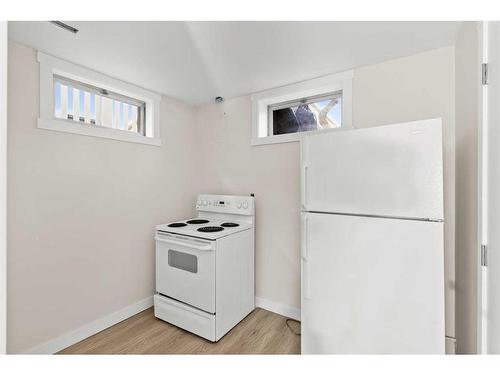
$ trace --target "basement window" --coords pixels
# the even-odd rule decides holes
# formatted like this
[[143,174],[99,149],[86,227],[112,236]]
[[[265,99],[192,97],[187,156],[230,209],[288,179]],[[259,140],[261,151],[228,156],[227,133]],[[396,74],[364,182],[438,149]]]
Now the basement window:
[[55,75],[54,76],[54,103],[55,117],[59,119],[71,120],[78,122],[133,132],[146,137],[145,118],[146,103],[144,102],[96,87]]
[[303,135],[321,131],[333,131],[343,128],[351,128],[352,71],[349,71],[278,88],[252,95],[252,114],[253,118],[252,145],[299,141]]
[[138,87],[71,63],[39,52],[37,57],[40,64],[40,116],[38,120],[38,128],[137,143],[141,143],[160,146],[161,142],[159,131],[159,114],[160,96]]
[[278,135],[309,131],[340,128],[342,125],[342,91],[339,92],[305,98],[295,101],[276,104],[268,106],[268,133],[274,136]]

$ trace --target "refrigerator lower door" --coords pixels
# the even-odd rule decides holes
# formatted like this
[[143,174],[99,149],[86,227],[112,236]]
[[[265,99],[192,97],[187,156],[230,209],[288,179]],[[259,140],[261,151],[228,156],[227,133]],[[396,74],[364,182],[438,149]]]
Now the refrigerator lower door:
[[302,213],[302,302],[301,319],[302,325],[301,348],[303,354],[445,354],[443,222],[432,222],[327,214]]

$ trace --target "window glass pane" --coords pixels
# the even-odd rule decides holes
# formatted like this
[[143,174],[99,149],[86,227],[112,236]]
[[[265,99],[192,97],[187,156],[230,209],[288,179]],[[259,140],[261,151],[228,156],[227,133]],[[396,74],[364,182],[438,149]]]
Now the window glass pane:
[[[111,127],[116,127],[116,121],[117,123],[116,116],[117,118],[116,113],[117,112],[116,110],[115,101],[113,100],[111,101],[112,105],[112,120],[110,128]],[[104,123],[103,125],[105,126]]]
[[113,104],[113,100],[110,99],[105,97],[101,97],[102,99],[101,118],[100,125],[107,127],[112,127],[113,121],[113,110],[114,106]]
[[144,120],[140,114],[145,112],[145,103],[135,99],[127,97],[68,79],[56,76],[54,78],[54,117],[59,118],[127,131],[138,133],[142,135],[151,136],[145,134]]
[[124,107],[124,103],[120,102],[119,104],[120,114],[120,129],[125,129],[125,122]]
[[116,100],[113,100],[113,127],[117,129],[120,129],[120,102]]
[[78,90],[79,94],[79,117],[79,121],[86,121],[85,100],[85,91],[81,90]]
[[54,91],[55,89],[54,95],[55,113],[55,117],[58,118],[62,118],[61,107],[61,84],[58,82],[56,82],[54,86]]
[[197,257],[194,255],[173,250],[168,250],[168,264],[172,267],[187,271],[193,273],[197,273]]
[[96,97],[94,92],[90,93],[90,109],[91,123],[96,124]]
[[73,88],[69,86],[67,86],[67,118],[73,120]]
[[61,84],[61,118],[63,119],[67,119],[68,111],[68,87],[65,85]]
[[138,108],[137,106],[130,105],[129,108],[129,130],[133,131],[138,132],[138,128],[137,124],[138,124],[137,118]]
[[79,90],[75,88],[72,89],[73,93],[72,95],[73,107],[73,120],[75,121],[79,121],[80,113],[80,107],[79,94]]
[[340,127],[342,123],[342,115],[341,111],[342,105],[342,96],[339,94],[309,101],[304,99],[301,103],[294,103],[289,106],[281,106],[275,109],[271,108],[272,114],[272,134],[277,135],[316,130],[336,128]]

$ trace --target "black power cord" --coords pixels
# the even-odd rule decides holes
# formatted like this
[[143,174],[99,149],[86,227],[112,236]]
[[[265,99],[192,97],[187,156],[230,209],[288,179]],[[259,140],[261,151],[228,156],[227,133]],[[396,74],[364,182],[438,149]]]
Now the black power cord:
[[291,318],[287,318],[286,320],[286,324],[287,326],[293,334],[297,336],[301,336],[300,329],[298,331],[292,327],[292,326],[288,323],[292,321],[298,324],[299,326],[300,327],[300,321]]

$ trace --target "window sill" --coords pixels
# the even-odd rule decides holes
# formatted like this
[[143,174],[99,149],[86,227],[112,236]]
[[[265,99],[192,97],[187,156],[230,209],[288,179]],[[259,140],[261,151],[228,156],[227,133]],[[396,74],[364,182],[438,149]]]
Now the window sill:
[[252,146],[264,145],[269,144],[285,143],[294,142],[298,142],[302,138],[303,134],[297,133],[293,133],[291,134],[287,134],[271,136],[252,138],[251,143]]
[[299,142],[303,137],[308,136],[324,134],[332,132],[337,132],[353,128],[349,126],[342,126],[342,127],[330,129],[326,129],[311,131],[296,133],[287,134],[270,136],[254,138],[251,139],[251,145],[254,146],[270,144],[284,143],[293,142]]
[[63,132],[82,135],[116,140],[128,142],[145,144],[155,146],[161,146],[161,139],[147,137],[134,133],[122,130],[103,127],[90,124],[83,124],[72,121],[61,119],[45,119],[39,118],[37,122],[37,128],[42,129]]

